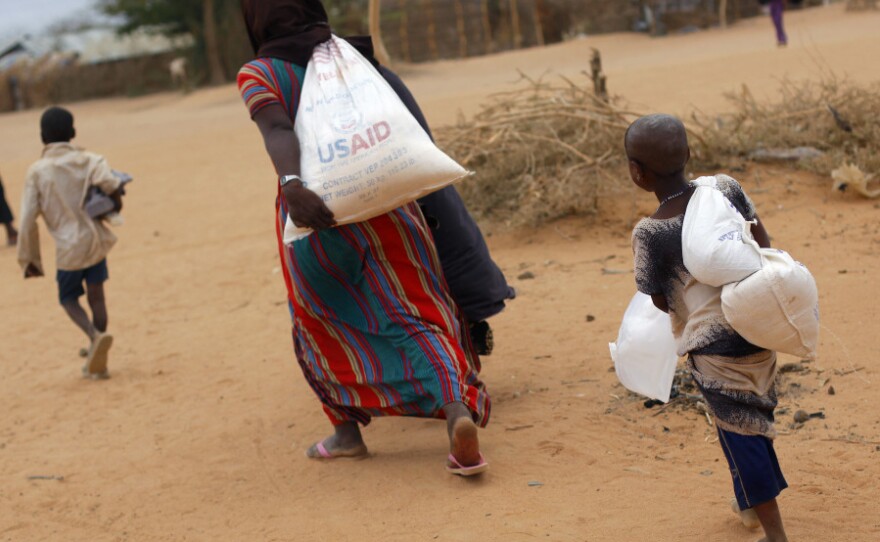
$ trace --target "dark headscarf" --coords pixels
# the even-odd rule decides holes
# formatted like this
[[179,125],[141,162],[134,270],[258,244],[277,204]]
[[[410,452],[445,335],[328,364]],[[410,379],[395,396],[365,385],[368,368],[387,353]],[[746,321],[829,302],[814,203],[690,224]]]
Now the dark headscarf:
[[[320,0],[240,0],[245,23],[254,52],[257,57],[278,58],[302,66],[306,66],[316,46],[331,39],[331,29],[326,11]],[[367,36],[344,38],[376,66],[371,37]]]

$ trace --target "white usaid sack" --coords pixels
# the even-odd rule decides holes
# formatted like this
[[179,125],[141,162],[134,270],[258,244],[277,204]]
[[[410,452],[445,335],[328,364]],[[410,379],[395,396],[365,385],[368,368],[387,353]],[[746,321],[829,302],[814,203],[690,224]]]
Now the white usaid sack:
[[717,287],[738,281],[761,269],[761,256],[752,243],[751,225],[736,209],[733,205],[716,187],[717,181],[716,177],[702,177],[693,182],[697,187],[688,204],[683,224],[682,237],[683,262],[687,270],[698,282]]
[[[348,43],[334,36],[331,40],[316,47],[307,68],[295,124],[295,131],[301,147],[301,176],[308,189],[320,195],[340,225],[363,221],[385,213],[466,177],[470,173],[437,148],[380,73]],[[283,240],[288,243],[307,236],[312,230],[297,227],[288,219]]]
[[818,290],[814,279],[805,266],[796,261],[786,252],[775,249],[759,249],[763,262],[763,268],[740,282],[723,286],[721,299],[724,316],[736,332],[752,344],[768,349],[810,359],[815,358],[819,332]]
[[669,400],[678,359],[676,342],[672,330],[670,316],[655,307],[650,296],[637,292],[625,312],[616,343],[610,343],[609,347],[619,381],[629,390],[642,395],[665,402]]

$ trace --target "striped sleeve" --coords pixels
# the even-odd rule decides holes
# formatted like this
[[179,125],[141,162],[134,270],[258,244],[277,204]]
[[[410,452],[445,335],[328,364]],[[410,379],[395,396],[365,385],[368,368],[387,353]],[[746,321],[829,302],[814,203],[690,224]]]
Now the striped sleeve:
[[272,72],[271,66],[266,60],[258,59],[244,65],[238,73],[237,80],[239,90],[252,118],[261,110],[269,105],[275,104],[284,105],[279,96]]

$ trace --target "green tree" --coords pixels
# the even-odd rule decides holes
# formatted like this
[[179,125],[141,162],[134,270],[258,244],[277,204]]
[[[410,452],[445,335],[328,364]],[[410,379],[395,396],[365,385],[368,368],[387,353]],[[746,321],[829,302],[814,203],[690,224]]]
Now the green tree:
[[220,84],[226,80],[221,44],[218,35],[218,18],[238,8],[238,0],[101,0],[100,7],[106,13],[120,18],[122,22],[120,29],[123,33],[133,31],[140,28],[147,28],[171,36],[191,35],[195,41],[197,50],[204,55],[209,80],[211,84]]
[[[144,28],[170,36],[190,35],[194,40],[198,64],[204,64],[210,84],[218,84],[226,81],[251,54],[250,48],[240,10],[240,0],[98,0],[103,12],[116,17],[121,21],[120,32],[125,33]],[[364,34],[368,32],[368,0],[323,0],[335,30],[339,35]]]

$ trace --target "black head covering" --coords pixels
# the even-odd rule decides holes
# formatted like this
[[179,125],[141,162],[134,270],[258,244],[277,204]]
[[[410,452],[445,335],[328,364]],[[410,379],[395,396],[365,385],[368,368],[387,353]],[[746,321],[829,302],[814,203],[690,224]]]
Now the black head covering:
[[[242,11],[252,47],[256,56],[278,58],[302,66],[306,66],[315,47],[331,38],[331,31],[326,10],[320,0],[241,0]],[[375,58],[371,38],[367,36],[344,38],[375,65],[379,65]]]

